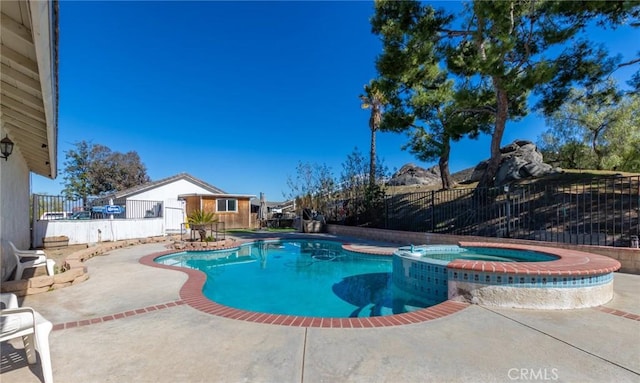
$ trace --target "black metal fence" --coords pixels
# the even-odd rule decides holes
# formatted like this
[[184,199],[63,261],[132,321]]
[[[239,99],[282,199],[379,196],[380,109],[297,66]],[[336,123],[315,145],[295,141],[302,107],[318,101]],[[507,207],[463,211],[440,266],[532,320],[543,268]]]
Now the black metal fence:
[[[629,246],[637,241],[640,231],[640,176],[612,177],[561,184],[544,184],[535,183],[483,189],[459,189],[388,195],[384,197],[383,207],[373,210],[364,208],[366,201],[336,201],[330,205],[336,207],[328,213],[329,222],[351,224],[396,230],[496,237],[505,237],[577,244],[613,246]],[[342,206],[361,206],[346,211]]]
[[[226,226],[225,222],[212,222],[214,223],[202,224],[195,224],[181,223],[181,241],[185,241],[186,239],[192,242],[194,241],[207,242],[216,242],[226,240]],[[188,232],[187,229],[191,229]]]
[[111,200],[96,198],[89,198],[85,200],[70,200],[62,196],[43,195],[33,194],[31,197],[31,222],[38,220],[48,220],[69,219],[74,220],[105,219],[113,217],[115,219],[130,219],[162,217],[163,213],[163,201],[157,201],[116,199]]

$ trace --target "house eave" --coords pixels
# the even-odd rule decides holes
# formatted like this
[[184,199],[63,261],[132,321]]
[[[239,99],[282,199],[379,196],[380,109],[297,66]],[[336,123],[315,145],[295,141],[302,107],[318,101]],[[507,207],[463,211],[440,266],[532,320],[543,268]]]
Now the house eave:
[[184,199],[188,197],[205,197],[226,198],[230,198],[249,199],[257,197],[255,195],[235,194],[220,193],[214,194],[215,193],[210,194],[192,193],[189,194],[184,194],[178,195],[178,199]]
[[17,1],[0,1],[0,15],[1,19],[0,44],[1,79],[0,88],[0,118],[3,133],[8,135],[13,142],[16,155],[21,155],[29,171],[53,179],[57,178],[58,100],[58,1],[35,1],[19,0]]

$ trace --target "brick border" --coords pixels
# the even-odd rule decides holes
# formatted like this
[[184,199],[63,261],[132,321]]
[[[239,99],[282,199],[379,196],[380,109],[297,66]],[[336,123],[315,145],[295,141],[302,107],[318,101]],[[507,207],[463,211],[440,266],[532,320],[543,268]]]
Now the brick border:
[[[327,318],[269,314],[236,309],[216,303],[203,296],[202,289],[207,277],[202,271],[159,264],[154,261],[158,257],[183,251],[187,249],[174,249],[151,254],[141,258],[139,262],[144,265],[184,272],[189,276],[179,293],[181,299],[170,302],[103,316],[53,325],[53,331],[68,329],[116,320],[187,304],[200,311],[222,317],[251,322],[298,327],[339,328],[365,328],[384,327],[420,323],[445,317],[467,308],[471,304],[462,302],[448,300],[440,304],[413,312],[380,317],[358,318]],[[558,261],[565,259],[556,266],[563,267],[581,265],[577,271],[552,270],[560,275],[586,275],[604,271],[599,266],[609,271],[616,271],[609,269],[620,267],[618,262],[596,254],[596,262],[591,262],[589,271],[584,268],[595,254],[565,249],[554,249],[550,251],[547,247],[498,243],[459,242],[459,246],[478,247],[489,247],[527,249],[552,254],[560,257]],[[398,247],[387,247],[353,244],[331,239],[335,242],[343,242],[342,247],[348,251],[372,255],[391,256]],[[603,306],[598,306],[593,309],[627,319],[640,321],[640,315]],[[242,240],[226,246],[219,244],[214,248],[188,249],[190,251],[203,251],[232,249],[258,240]],[[463,261],[460,268],[469,270],[486,269],[484,262]],[[533,270],[527,267],[507,271],[513,273],[540,273],[540,270]],[[97,252],[92,252],[89,257],[109,250],[134,244],[130,242],[120,246],[116,246]],[[257,239],[265,241],[277,241],[283,238],[273,238]],[[307,239],[312,237],[306,236],[298,236],[290,239]]]
[[[144,265],[184,272],[188,275],[188,279],[179,291],[181,299],[175,301],[93,318],[56,324],[52,327],[54,331],[69,329],[121,319],[187,304],[195,309],[209,314],[232,319],[250,322],[297,327],[338,328],[369,328],[395,326],[420,323],[445,317],[467,308],[471,304],[455,301],[446,301],[438,305],[413,312],[388,316],[364,318],[325,318],[270,314],[241,310],[222,305],[205,298],[202,293],[202,288],[206,280],[206,275],[201,271],[159,264],[154,261],[158,257],[183,251],[181,250],[169,250],[142,257],[139,262]],[[396,248],[389,248],[366,245],[356,245],[348,243],[343,243],[342,247],[349,251],[373,255],[391,256]],[[591,309],[631,320],[640,321],[640,315],[604,306],[598,306]],[[255,242],[255,240],[240,241],[235,245],[226,248],[235,248],[246,243]],[[281,240],[281,238],[269,238],[264,240]],[[199,249],[201,252],[214,249]]]
[[[354,318],[327,318],[272,314],[247,311],[225,306],[210,300],[202,294],[202,289],[206,280],[206,275],[198,270],[183,268],[161,264],[154,261],[158,257],[179,252],[181,250],[170,250],[144,256],[138,261],[142,264],[153,267],[180,271],[188,274],[188,279],[180,290],[179,294],[184,303],[202,312],[226,318],[259,323],[298,327],[337,328],[367,328],[395,326],[420,323],[445,317],[467,308],[469,304],[464,302],[448,301],[423,309],[407,313],[376,317]],[[343,243],[343,247],[351,251],[357,251],[358,247]],[[391,255],[386,250],[377,255]],[[279,238],[270,238],[265,240],[282,240]],[[253,239],[242,243],[256,242]],[[366,246],[367,250],[374,247]]]
[[621,310],[611,308],[604,306],[597,306],[599,307],[594,307],[594,309],[605,313],[610,314],[624,318],[633,320],[638,321],[640,321],[640,315],[635,314],[631,313]]
[[100,323],[106,322],[151,312],[177,306],[184,305],[184,301],[180,300],[151,306],[143,308],[130,310],[124,312],[107,315],[100,317],[68,322],[53,325],[53,331],[73,328]]
[[458,246],[466,248],[473,247],[506,249],[530,251],[553,255],[559,259],[543,262],[497,262],[473,260],[455,259],[447,264],[447,268],[461,270],[471,270],[479,272],[487,272],[529,275],[552,276],[585,276],[612,273],[620,269],[621,265],[617,260],[600,255],[575,250],[529,245],[502,243],[471,242],[461,241]]

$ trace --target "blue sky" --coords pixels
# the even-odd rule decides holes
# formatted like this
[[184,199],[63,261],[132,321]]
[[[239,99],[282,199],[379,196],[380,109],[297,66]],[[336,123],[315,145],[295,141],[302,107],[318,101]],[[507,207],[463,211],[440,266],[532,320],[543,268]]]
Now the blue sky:
[[[120,152],[137,151],[151,179],[155,180],[186,172],[230,193],[259,195],[262,191],[270,201],[284,200],[288,194],[287,177],[294,177],[297,162],[325,164],[338,176],[347,157],[356,147],[368,157],[369,142],[368,111],[361,109],[359,97],[365,84],[376,75],[374,62],[381,49],[378,38],[372,34],[369,19],[373,12],[373,2],[244,2],[124,2],[64,1],[60,1],[59,102],[59,174],[56,181],[32,175],[32,193],[59,194],[62,189],[65,154],[77,141],[86,140]],[[405,135],[377,132],[377,152],[391,172],[410,162],[426,168],[436,163],[422,163],[400,148],[406,141]],[[450,164],[453,172],[474,166],[489,155],[489,136],[464,141],[453,145]],[[508,124],[502,145],[517,139],[535,140],[544,129],[544,120],[533,114],[521,122]],[[636,51],[640,30],[631,32],[599,32],[596,37],[613,51],[622,51],[627,57]],[[437,6],[456,6],[459,2],[436,2]]]

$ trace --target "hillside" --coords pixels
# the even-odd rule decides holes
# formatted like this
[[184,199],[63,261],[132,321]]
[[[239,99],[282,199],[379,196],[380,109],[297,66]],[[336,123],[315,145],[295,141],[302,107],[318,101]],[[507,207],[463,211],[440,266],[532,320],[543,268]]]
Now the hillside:
[[[640,173],[579,169],[565,169],[560,173],[547,175],[537,178],[519,180],[510,183],[516,185],[543,184],[551,184],[568,185],[594,181],[607,178],[617,177],[640,176]],[[425,184],[394,186],[385,186],[387,194],[409,193],[441,190],[441,183],[438,179],[438,182],[431,184]],[[451,175],[456,184],[454,189],[476,188],[478,182],[467,182],[473,172],[473,167],[456,172]]]

